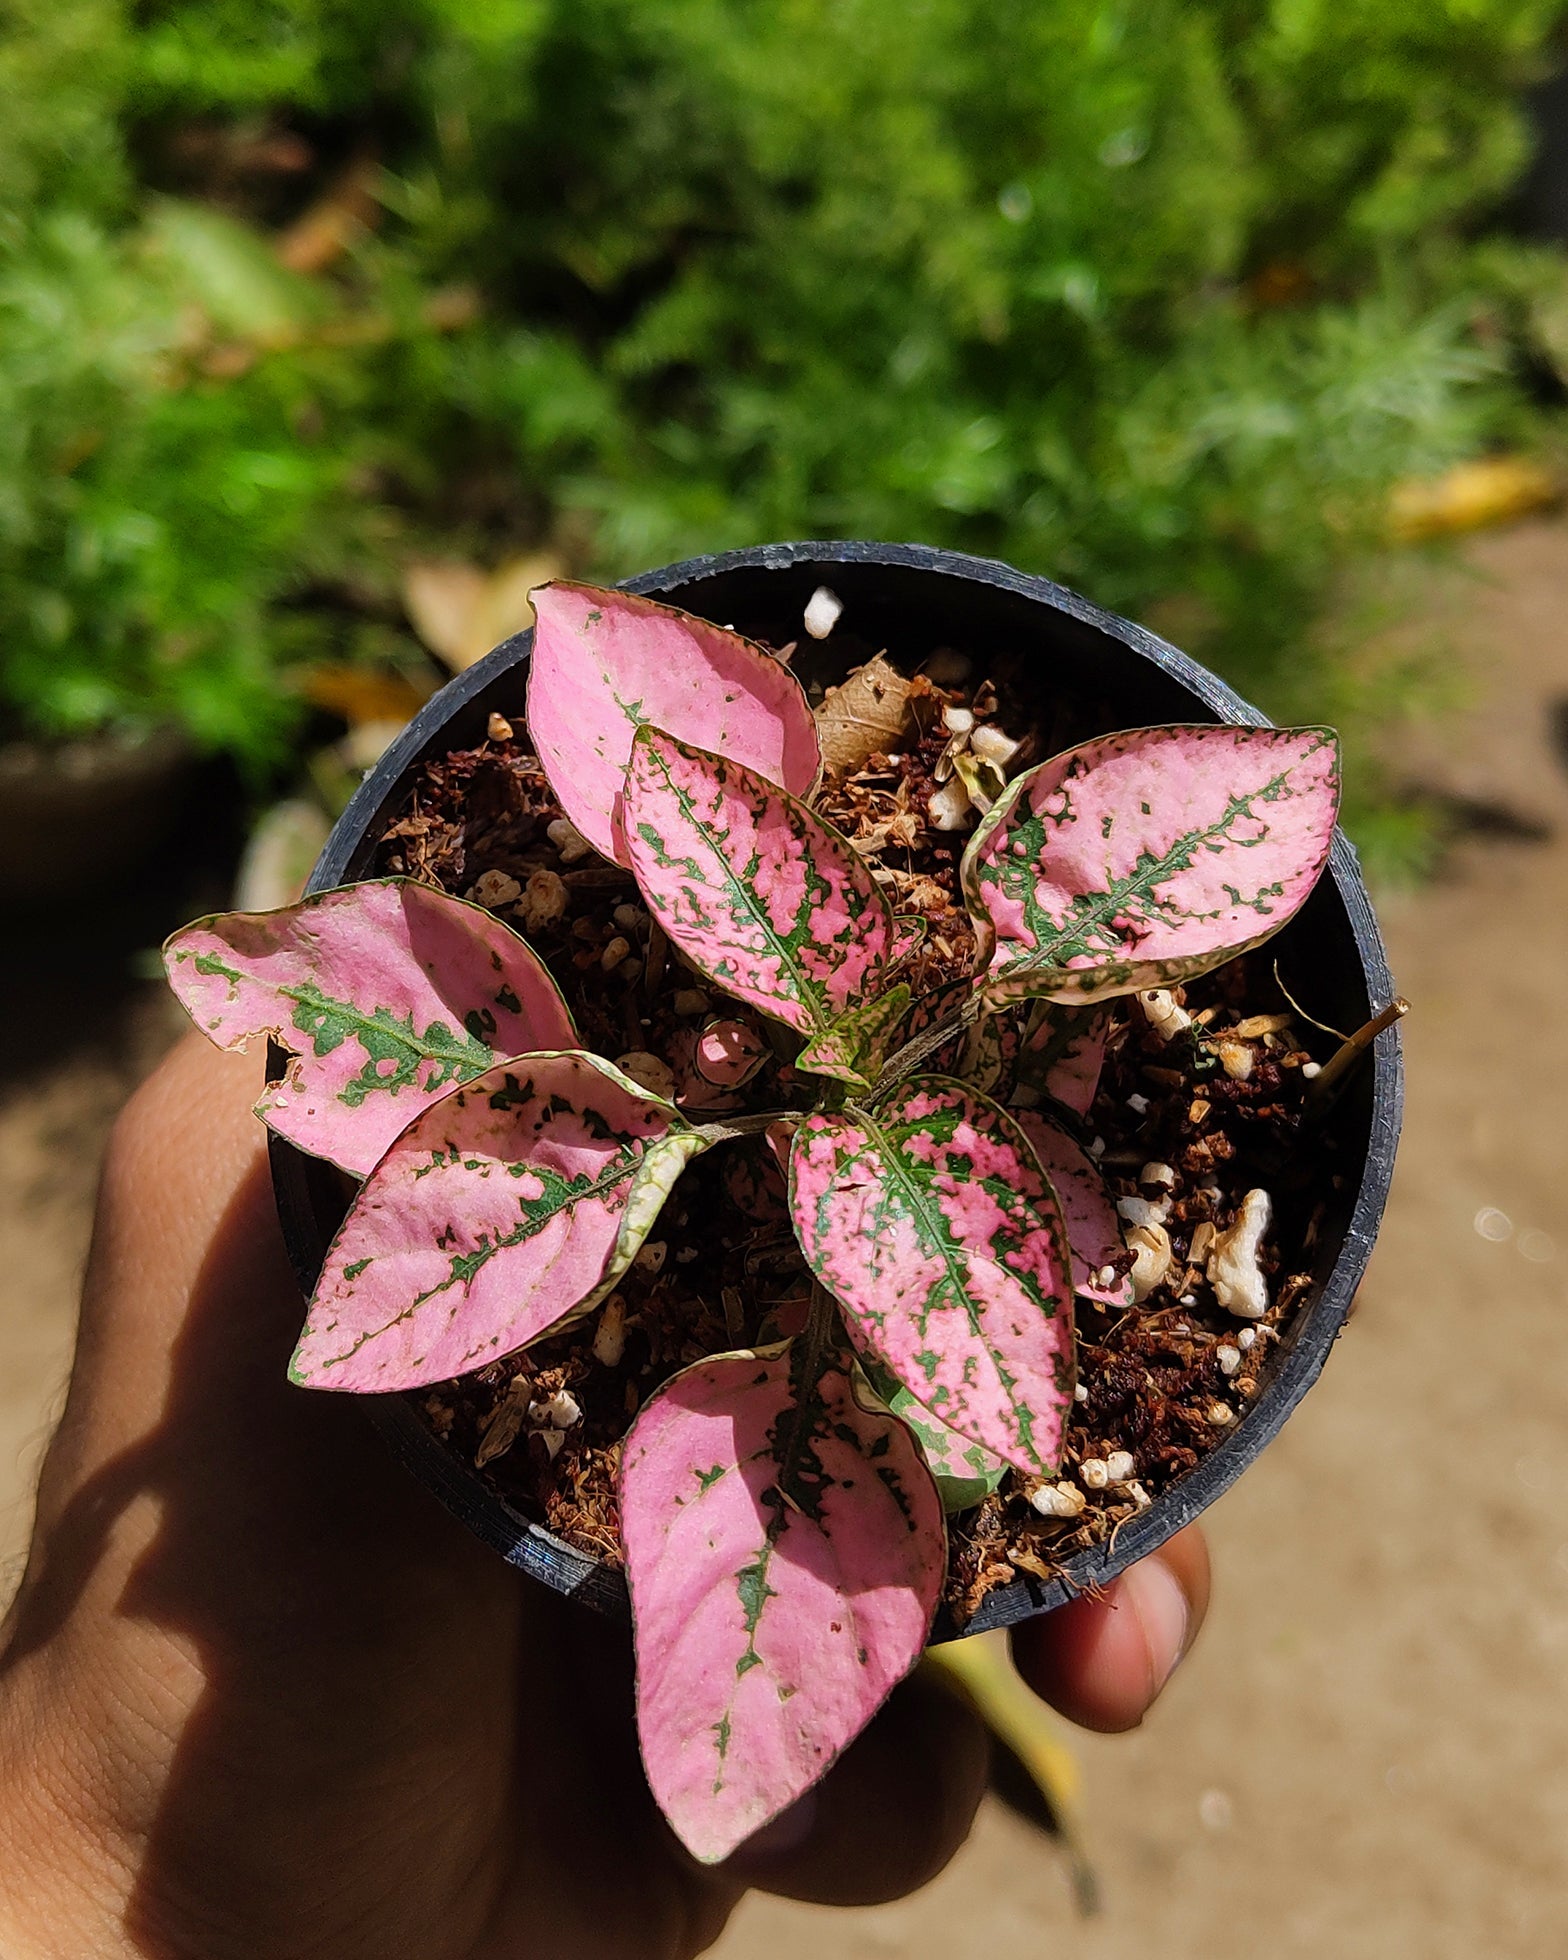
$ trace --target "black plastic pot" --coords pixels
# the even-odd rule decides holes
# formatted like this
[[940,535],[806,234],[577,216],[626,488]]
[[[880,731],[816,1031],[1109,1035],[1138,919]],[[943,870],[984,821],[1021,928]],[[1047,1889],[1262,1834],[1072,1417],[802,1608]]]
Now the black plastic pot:
[[[1021,652],[1037,670],[1044,700],[1076,703],[1072,736],[1170,721],[1260,722],[1262,718],[1223,683],[1167,643],[1056,585],[989,561],[912,545],[803,542],[694,559],[626,581],[627,587],[776,643],[794,637],[811,591],[826,582],[844,603],[841,629],[829,643],[840,668],[883,646],[912,659],[942,645]],[[1370,1254],[1390,1184],[1403,1100],[1398,1028],[1380,1035],[1336,1117],[1347,1154],[1342,1188],[1323,1192],[1328,1208],[1314,1246],[1314,1284],[1257,1399],[1242,1421],[1198,1467],[1104,1544],[1072,1557],[1052,1584],[1026,1576],[990,1594],[967,1632],[1008,1624],[1059,1604],[1086,1586],[1103,1584],[1197,1517],[1252,1463],[1314,1381],[1343,1325]],[[438,693],[386,754],[341,817],[313,874],[311,890],[334,887],[369,873],[377,839],[425,758],[482,741],[492,710],[519,719],[531,635],[513,637]],[[396,1454],[452,1511],[508,1560],[555,1589],[619,1616],[627,1612],[624,1579],[528,1520],[435,1438],[407,1398],[369,1398],[366,1405]],[[1393,995],[1383,947],[1352,846],[1339,834],[1326,878],[1273,946],[1294,991],[1338,1027],[1359,1027]],[[341,1175],[274,1137],[271,1160],[283,1229],[303,1290],[310,1292],[345,1202]]]

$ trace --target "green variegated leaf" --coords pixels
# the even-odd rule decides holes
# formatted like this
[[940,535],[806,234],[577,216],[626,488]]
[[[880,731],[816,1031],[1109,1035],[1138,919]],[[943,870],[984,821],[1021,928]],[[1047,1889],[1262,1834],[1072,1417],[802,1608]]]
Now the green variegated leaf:
[[522,1056],[498,1066],[427,1108],[398,1138],[367,1180],[328,1253],[292,1368],[294,1379],[310,1387],[379,1393],[428,1385],[496,1361],[591,1310],[626,1272],[683,1167],[711,1141],[688,1126],[672,1105],[650,1096],[606,1061],[581,1052]]
[[893,1415],[898,1416],[912,1431],[936,1483],[945,1511],[952,1516],[972,1508],[997,1489],[1008,1472],[1008,1465],[979,1444],[948,1427],[912,1396],[888,1371],[867,1358],[864,1367],[871,1388]]
[[631,865],[652,913],[689,962],[737,997],[812,1038],[879,988],[894,937],[890,910],[863,857],[801,802],[733,761],[691,747],[646,725],[637,733],[625,790],[626,839]]
[[884,1058],[891,1038],[908,1009],[911,997],[909,986],[901,981],[873,1000],[842,1015],[805,1047],[793,1065],[799,1070],[839,1080],[862,1090],[869,1090]]
[[997,1004],[1035,996],[1077,1005],[1191,979],[1260,943],[1286,923],[1305,901],[1328,858],[1339,795],[1338,749],[1333,731],[1197,725],[1136,729],[1089,742],[1019,776],[974,832],[960,872],[982,959],[986,996]]
[[790,1162],[790,1202],[798,1239],[812,1270],[841,1304],[854,1340],[943,1422],[1019,1469],[1039,1473],[1055,1470],[1075,1381],[1070,1254],[1057,1200],[1032,1148],[1008,1114],[958,1081],[916,1076],[895,1089],[872,1111],[853,1107],[809,1116],[797,1131]]

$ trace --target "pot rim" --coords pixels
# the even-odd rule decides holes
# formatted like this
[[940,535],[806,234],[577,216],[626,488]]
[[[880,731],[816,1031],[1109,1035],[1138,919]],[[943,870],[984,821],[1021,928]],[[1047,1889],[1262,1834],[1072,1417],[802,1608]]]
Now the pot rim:
[[[1202,1462],[1101,1543],[1069,1557],[1049,1583],[1026,1573],[987,1594],[963,1635],[1006,1626],[1058,1606],[1090,1586],[1102,1586],[1172,1537],[1226,1491],[1272,1440],[1315,1380],[1346,1321],[1371,1253],[1390,1187],[1403,1105],[1402,1041],[1397,1023],[1372,1043],[1369,1130],[1358,1188],[1335,1265],[1300,1313],[1291,1341],[1243,1418]],[[693,557],[619,582],[621,589],[655,597],[733,572],[861,565],[928,573],[1009,592],[1116,640],[1179,684],[1220,722],[1262,725],[1268,720],[1228,685],[1165,640],[1054,582],[992,560],[921,545],[838,540],[773,544]],[[621,1619],[630,1617],[624,1577],[527,1518],[442,1445],[402,1394],[362,1398],[364,1407],[398,1459],[469,1527],[513,1564],[556,1590]],[[328,839],[306,889],[311,893],[353,880],[352,866],[402,795],[406,776],[422,762],[452,719],[531,649],[532,631],[512,636],[441,689],[396,739],[356,791]],[[1326,876],[1344,910],[1372,1013],[1394,997],[1392,976],[1354,847],[1337,827]],[[274,1134],[269,1146],[276,1200],[290,1258],[306,1299],[314,1288],[320,1239],[308,1173],[313,1161]],[[933,1644],[958,1634],[943,1608],[931,1637]],[[273,1048],[269,1067],[281,1067],[283,1051]]]

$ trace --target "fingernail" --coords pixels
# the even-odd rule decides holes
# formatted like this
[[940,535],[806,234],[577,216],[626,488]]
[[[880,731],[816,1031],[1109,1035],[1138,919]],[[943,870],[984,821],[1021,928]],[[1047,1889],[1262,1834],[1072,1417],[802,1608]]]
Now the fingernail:
[[1150,1556],[1130,1569],[1122,1578],[1123,1593],[1144,1636],[1148,1655],[1152,1693],[1160,1692],[1185,1654],[1189,1637],[1191,1616],[1186,1593],[1171,1568],[1157,1556]]
[[797,1851],[812,1834],[816,1826],[820,1805],[816,1792],[808,1792],[749,1838],[731,1855],[738,1864],[772,1863]]

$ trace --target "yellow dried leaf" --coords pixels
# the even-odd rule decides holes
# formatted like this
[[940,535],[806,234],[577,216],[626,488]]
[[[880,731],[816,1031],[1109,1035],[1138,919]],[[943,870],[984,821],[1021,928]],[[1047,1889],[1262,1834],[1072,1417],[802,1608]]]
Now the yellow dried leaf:
[[455,673],[472,666],[502,640],[533,625],[534,614],[527,596],[531,589],[561,574],[560,562],[550,554],[529,554],[508,561],[490,573],[463,561],[428,561],[411,564],[404,571],[402,595],[410,620],[423,642]]
[[1540,464],[1526,457],[1499,455],[1459,464],[1434,480],[1407,480],[1393,488],[1388,519],[1393,536],[1402,541],[1412,542],[1508,522],[1553,504],[1563,492],[1560,482]]
[[880,654],[852,672],[841,686],[828,690],[816,717],[825,770],[830,779],[840,779],[865,765],[871,756],[897,750],[908,724],[912,683]]

